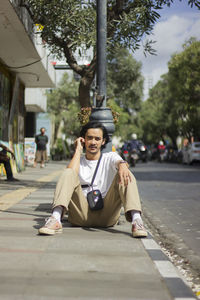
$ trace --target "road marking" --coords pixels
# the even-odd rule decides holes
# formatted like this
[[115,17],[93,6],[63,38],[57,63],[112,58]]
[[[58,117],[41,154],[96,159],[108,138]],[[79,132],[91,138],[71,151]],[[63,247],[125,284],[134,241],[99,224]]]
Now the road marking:
[[179,298],[180,297],[176,298],[178,297],[174,298],[174,300],[196,300],[196,298],[186,298],[188,297],[184,298],[186,297],[182,298],[183,297]]
[[154,262],[156,265],[160,273],[163,277],[167,278],[174,277],[172,278],[178,277],[179,277],[179,276],[176,270],[170,261],[154,261]]
[[146,249],[151,250],[157,249],[161,249],[161,247],[152,239],[143,239],[142,241],[144,246],[145,246]]
[[36,180],[37,181],[48,182],[52,180],[56,177],[60,175],[60,173],[66,168],[63,168],[63,169],[55,171],[48,175],[46,175]]
[[52,181],[55,177],[59,176],[63,169],[61,170],[52,172],[51,174],[44,176],[36,180],[37,182],[41,182],[41,183],[38,187],[34,188],[28,187],[30,188],[21,188],[3,195],[3,196],[0,197],[0,213],[6,210],[17,203],[21,201],[29,195],[39,189],[43,185],[47,182],[48,182]]
[[2,211],[6,210],[15,204],[19,202],[32,193],[38,189],[36,188],[22,188],[24,189],[19,189],[12,192],[6,194],[0,197],[0,210]]

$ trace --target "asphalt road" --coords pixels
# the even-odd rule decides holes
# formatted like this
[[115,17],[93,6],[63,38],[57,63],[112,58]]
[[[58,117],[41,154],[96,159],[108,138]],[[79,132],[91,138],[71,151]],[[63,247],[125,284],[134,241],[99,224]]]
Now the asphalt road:
[[154,161],[146,163],[138,163],[133,170],[133,172],[137,180],[139,191],[144,208],[144,212],[148,219],[157,229],[161,239],[165,238],[169,245],[179,252],[180,255],[189,260],[192,266],[200,271],[200,165],[197,164],[192,166],[168,163],[159,163]]

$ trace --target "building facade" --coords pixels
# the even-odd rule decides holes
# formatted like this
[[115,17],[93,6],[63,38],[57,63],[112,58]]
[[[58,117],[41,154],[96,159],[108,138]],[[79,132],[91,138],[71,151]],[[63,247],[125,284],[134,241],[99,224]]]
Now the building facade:
[[[23,170],[24,166],[24,138],[27,131],[33,130],[36,123],[30,120],[32,113],[46,112],[46,102],[45,89],[54,87],[55,76],[53,67],[50,62],[44,46],[44,44],[37,33],[37,26],[34,25],[30,16],[28,8],[23,6],[22,1],[18,0],[0,0],[0,39],[1,43],[0,50],[0,141],[4,143],[15,150],[16,162],[12,161],[12,165],[14,172]],[[0,164],[0,177],[3,172],[2,166]]]

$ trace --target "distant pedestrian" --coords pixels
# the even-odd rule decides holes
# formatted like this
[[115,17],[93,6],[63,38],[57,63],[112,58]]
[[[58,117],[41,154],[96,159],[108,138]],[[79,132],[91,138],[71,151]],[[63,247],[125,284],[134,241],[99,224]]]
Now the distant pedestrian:
[[[80,137],[75,140],[75,150],[74,155],[67,168],[63,172],[57,184],[53,204],[53,211],[51,216],[47,219],[45,224],[39,230],[39,234],[52,235],[62,231],[62,226],[61,221],[66,211],[68,211],[68,221],[74,225],[84,227],[109,227],[115,225],[120,217],[121,208],[123,205],[125,214],[126,220],[132,223],[131,230],[132,237],[146,237],[147,233],[141,218],[141,205],[135,178],[129,169],[127,163],[115,152],[102,153],[101,151],[109,141],[109,137],[105,127],[101,124],[97,123],[88,123],[81,129]],[[83,148],[85,148],[85,155],[82,155]]]
[[36,135],[35,139],[36,147],[36,154],[34,163],[34,167],[36,167],[38,162],[39,164],[40,162],[40,167],[43,168],[44,168],[45,164],[45,161],[47,161],[47,151],[46,146],[48,142],[48,137],[49,136],[45,135],[45,131],[46,131],[44,127],[43,126],[40,130],[41,133],[37,135]]
[[2,150],[0,152],[0,164],[3,163],[6,171],[7,181],[18,181],[18,179],[14,178],[13,175],[10,162],[10,158],[7,154],[7,152],[11,153],[11,154],[14,160],[15,158],[15,156],[13,151],[2,143],[0,141],[0,147]]

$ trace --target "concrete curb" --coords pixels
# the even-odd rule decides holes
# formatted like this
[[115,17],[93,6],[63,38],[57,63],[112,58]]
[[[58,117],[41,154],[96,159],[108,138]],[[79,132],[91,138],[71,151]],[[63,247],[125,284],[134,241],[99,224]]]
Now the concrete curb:
[[161,248],[156,242],[150,234],[149,233],[149,238],[145,239],[142,239],[142,242],[147,252],[156,266],[156,267],[163,278],[166,285],[168,289],[174,300],[182,300],[180,299],[189,300],[193,300],[197,299],[195,295],[192,291],[191,289],[180,276],[176,269],[167,256],[163,252]]
[[[184,269],[189,270],[189,271],[192,275],[194,279],[199,278],[200,274],[200,258],[185,244],[183,240],[172,231],[166,226],[164,225],[158,217],[155,217],[143,204],[143,216],[144,222],[145,222],[152,233],[153,234],[153,238],[168,251],[173,255],[177,255],[183,262]],[[159,246],[158,244],[159,248],[162,248]],[[164,253],[163,254],[167,257]]]
[[200,257],[195,254],[194,251],[189,248],[179,236],[172,231],[166,226],[164,225],[158,217],[154,217],[152,213],[143,205],[143,212],[145,221],[150,228],[151,228],[155,235],[155,237],[159,235],[159,238],[163,244],[163,246],[167,249],[172,250],[177,253],[180,257],[182,257],[187,264],[189,263],[195,275],[200,276]]

